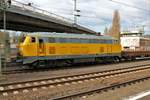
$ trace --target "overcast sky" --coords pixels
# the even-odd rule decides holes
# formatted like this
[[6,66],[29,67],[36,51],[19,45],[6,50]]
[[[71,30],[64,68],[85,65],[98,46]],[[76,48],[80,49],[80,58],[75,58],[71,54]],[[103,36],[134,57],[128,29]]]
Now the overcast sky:
[[[79,23],[89,28],[98,32],[102,32],[103,34],[103,31],[106,26],[108,27],[111,25],[112,21],[112,17],[114,10],[119,10],[120,15],[121,19],[121,26],[122,30],[124,30],[130,27],[140,26],[142,25],[146,25],[145,28],[147,34],[149,30],[149,35],[150,33],[150,0],[114,0],[112,1],[117,1],[123,4],[118,4],[120,3],[113,2],[110,0],[77,0],[77,9],[81,10],[81,14],[80,12],[81,17],[79,18],[78,19],[78,23]],[[33,4],[33,6],[52,12],[65,17],[73,19],[73,12],[74,4],[74,0],[16,0],[25,3],[32,2]],[[123,5],[126,4],[128,5]]]

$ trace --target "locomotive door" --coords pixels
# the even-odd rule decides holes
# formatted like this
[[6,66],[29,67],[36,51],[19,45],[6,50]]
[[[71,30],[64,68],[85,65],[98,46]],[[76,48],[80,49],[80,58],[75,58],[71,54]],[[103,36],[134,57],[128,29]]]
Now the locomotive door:
[[112,53],[112,47],[113,46],[109,45],[107,47],[107,53]]
[[38,49],[39,47],[38,51],[38,55],[41,56],[45,56],[45,48],[44,39],[40,38],[39,37],[39,42]]

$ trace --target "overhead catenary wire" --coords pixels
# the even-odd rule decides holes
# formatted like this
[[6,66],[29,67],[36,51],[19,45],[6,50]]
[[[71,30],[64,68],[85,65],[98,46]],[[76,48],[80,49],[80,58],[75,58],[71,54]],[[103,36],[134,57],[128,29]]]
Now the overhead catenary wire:
[[147,11],[150,12],[150,10],[149,9],[145,9],[140,7],[138,7],[134,5],[132,5],[125,3],[113,0],[109,0],[109,1],[119,4],[129,7],[138,9],[143,11]]
[[[94,14],[92,15],[87,15],[88,13],[80,13],[80,17],[83,17],[93,19],[98,19],[102,18],[102,16],[95,13],[96,12],[92,12],[89,14]],[[122,15],[129,16],[134,18],[143,19],[145,17],[143,16],[144,17],[140,16],[132,15],[128,14],[124,14]],[[73,13],[60,12],[64,15],[74,16],[73,15]],[[105,19],[109,18],[111,17],[108,17]],[[108,14],[111,15],[111,14],[112,13]],[[56,11],[55,13],[57,13]]]
[[[111,19],[109,16],[113,13],[109,12],[111,13],[106,12],[102,12],[101,10],[100,12],[98,11],[99,12],[95,11],[97,12],[94,11],[84,10],[81,9],[81,13],[80,14],[81,16],[79,17],[84,18],[82,17],[86,18],[99,20],[102,19]],[[61,14],[60,13],[65,16],[66,15],[73,16],[73,14],[72,10],[66,9],[62,9],[56,8],[56,9],[52,11],[55,13]],[[133,5],[125,3],[118,1],[113,0],[109,0],[109,1],[120,4],[126,6],[138,9],[146,11],[144,10],[149,11],[150,11],[150,10],[143,8],[138,7],[135,5]],[[145,16],[141,16],[133,15],[127,13],[123,13],[123,15],[128,16],[129,16],[140,19],[144,19]],[[101,13],[106,14],[104,15],[108,14],[108,18],[106,15],[105,17],[107,18],[105,18],[99,14],[98,13],[98,12]],[[81,23],[80,21],[79,23]]]
[[[58,9],[59,11],[57,11],[55,10],[55,11],[52,11],[53,13],[57,13],[60,12],[61,14],[65,14],[65,15],[72,15],[73,16],[73,13],[71,12],[71,10],[68,9],[63,9],[63,10],[62,9]],[[85,10],[82,10],[82,12],[80,13],[81,15],[80,17],[92,18],[92,19],[99,19],[100,17],[99,15],[91,16],[91,15],[90,16],[85,14],[89,14],[89,13],[85,13],[86,12]],[[143,18],[139,16],[133,16],[134,15],[124,14],[128,16],[131,16],[131,17],[136,17],[136,18]],[[120,1],[108,0],[113,2],[118,2],[118,3],[124,4],[125,3],[119,2]],[[90,12],[90,14],[93,13],[93,14],[96,14],[96,12]],[[100,13],[110,14],[105,12],[100,12]],[[130,4],[126,4],[126,6]],[[84,12],[84,13],[81,13]],[[88,10],[87,10],[89,12]],[[130,5],[131,6],[131,5]],[[133,6],[134,7],[134,6]],[[143,9],[144,10],[144,9]],[[61,11],[60,10],[61,10]],[[150,11],[150,10],[149,10]],[[110,13],[111,14],[111,13]]]

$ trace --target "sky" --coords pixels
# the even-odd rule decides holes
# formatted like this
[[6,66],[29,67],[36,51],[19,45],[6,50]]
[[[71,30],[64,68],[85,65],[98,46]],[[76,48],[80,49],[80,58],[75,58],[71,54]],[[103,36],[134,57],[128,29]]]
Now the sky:
[[[140,27],[144,25],[145,30],[145,34],[150,34],[150,0],[77,0],[77,9],[78,9],[82,12],[78,13],[80,14],[80,16],[77,21],[77,23],[89,28],[97,32],[103,32],[105,28],[106,27],[110,27],[112,23],[113,12],[116,10],[118,10],[120,14],[121,28],[122,31],[126,30],[131,28]],[[15,0],[24,3],[29,3],[29,2],[33,3],[33,6],[43,9],[48,11],[62,16],[68,18],[72,19],[74,18],[73,16],[74,10],[73,12],[74,6],[74,0]]]

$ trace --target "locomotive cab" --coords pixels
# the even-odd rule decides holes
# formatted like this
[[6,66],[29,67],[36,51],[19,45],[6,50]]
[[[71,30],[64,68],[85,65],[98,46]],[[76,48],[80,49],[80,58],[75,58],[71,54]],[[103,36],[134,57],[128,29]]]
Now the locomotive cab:
[[36,37],[29,36],[25,36],[25,38],[24,36],[19,46],[19,49],[20,55],[25,57],[28,56],[36,56],[35,53],[37,50],[37,41]]
[[26,61],[30,61],[34,62],[31,60],[35,60],[33,59],[37,58],[37,56],[45,56],[45,50],[44,50],[45,48],[44,39],[40,38],[37,37],[39,36],[32,35],[34,36],[30,35],[27,35],[22,38],[18,47],[19,49],[18,58],[19,58],[17,62],[22,62],[24,63]]
[[23,37],[22,41],[19,46],[19,51],[21,56],[26,57],[43,56],[45,56],[44,47],[45,49],[44,40],[45,39],[39,38],[36,36],[28,35],[24,37]]

